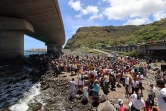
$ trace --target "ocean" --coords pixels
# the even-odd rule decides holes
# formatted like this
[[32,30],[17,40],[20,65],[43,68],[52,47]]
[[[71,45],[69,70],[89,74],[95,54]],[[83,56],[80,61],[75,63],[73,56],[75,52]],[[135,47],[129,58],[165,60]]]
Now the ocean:
[[27,57],[31,54],[46,54],[46,52],[27,52],[25,49],[24,51],[24,56]]

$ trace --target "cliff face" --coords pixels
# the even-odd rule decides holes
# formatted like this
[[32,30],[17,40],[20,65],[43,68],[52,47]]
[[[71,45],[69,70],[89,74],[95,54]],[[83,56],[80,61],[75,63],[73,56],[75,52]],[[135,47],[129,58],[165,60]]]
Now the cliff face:
[[71,48],[88,47],[95,48],[93,47],[98,47],[102,45],[108,46],[113,45],[127,44],[131,44],[139,42],[144,42],[150,40],[158,40],[165,39],[166,37],[166,19],[164,19],[157,22],[152,23],[152,24],[136,26],[132,25],[122,26],[110,26],[98,27],[94,26],[90,27],[85,27],[79,28],[73,36],[68,40],[66,45],[65,48]]

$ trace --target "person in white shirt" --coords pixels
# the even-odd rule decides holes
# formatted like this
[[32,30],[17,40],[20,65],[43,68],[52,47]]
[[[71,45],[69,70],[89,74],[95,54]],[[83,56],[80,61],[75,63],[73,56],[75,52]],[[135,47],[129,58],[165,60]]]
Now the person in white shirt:
[[127,75],[125,78],[125,92],[126,90],[125,94],[127,95],[124,96],[128,97],[129,95],[128,89],[129,85],[129,77]]
[[141,95],[143,95],[142,91],[143,87],[142,85],[143,79],[143,75],[140,74],[140,72],[138,72],[139,74],[138,73],[137,77],[139,84],[139,88],[141,91]]
[[93,73],[95,76],[96,77],[98,77],[97,72],[96,68],[95,70],[94,68]]
[[135,78],[133,79],[132,90],[132,95],[135,91],[136,94],[138,94],[139,86],[139,81],[138,83],[137,78]]
[[128,104],[131,109],[132,101],[135,99],[137,99],[137,94],[131,94],[130,98],[129,96],[128,103],[130,104]]
[[82,89],[83,85],[82,75],[80,73],[78,76],[78,88],[81,89]]
[[132,94],[129,99],[129,102],[134,100],[137,99],[137,94]]
[[84,99],[88,99],[88,84],[86,83],[83,88],[83,91]]
[[145,111],[146,111],[145,102],[138,94],[136,99],[132,99],[131,111],[142,111],[141,109],[143,109],[143,111]]
[[109,84],[109,74],[107,73],[105,77],[105,81],[104,79],[105,85],[105,94],[107,95],[108,94]]
[[157,87],[159,87],[161,90],[159,92],[157,99],[158,97],[158,104],[160,111],[166,111],[166,92],[165,81],[163,80],[158,80],[156,81]]
[[71,82],[70,80],[70,95],[71,97],[75,97],[76,89],[76,82],[75,82],[73,77]]

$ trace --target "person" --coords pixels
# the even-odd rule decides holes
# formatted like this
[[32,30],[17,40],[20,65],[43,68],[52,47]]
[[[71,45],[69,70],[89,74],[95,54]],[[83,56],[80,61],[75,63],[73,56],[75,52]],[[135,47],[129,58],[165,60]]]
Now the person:
[[70,97],[74,97],[73,98],[75,97],[76,87],[76,81],[75,83],[74,79],[73,77],[71,82],[70,80]]
[[88,99],[88,83],[86,82],[83,88],[83,94],[85,99]]
[[83,88],[83,96],[84,96],[81,102],[82,102],[83,105],[86,105],[88,102],[88,95],[89,97],[88,92],[88,82],[85,82],[85,84]]
[[110,78],[111,88],[112,91],[115,87],[115,83],[116,81],[114,76],[114,72],[111,72],[110,74]]
[[143,80],[143,76],[139,71],[137,77],[139,84],[139,88],[141,91],[141,95],[143,96],[142,90],[143,88],[142,84]]
[[158,101],[158,104],[160,111],[166,111],[166,92],[165,81],[163,80],[158,80],[156,81],[157,87],[161,88],[160,89],[159,93],[157,97]]
[[135,91],[136,94],[138,94],[139,86],[139,81],[138,83],[136,76],[133,80],[132,89],[132,95]]
[[97,78],[94,82],[93,87],[94,96],[97,96],[98,98],[99,88],[98,82]]
[[105,81],[105,94],[107,95],[108,94],[109,84],[109,74],[107,72],[106,77],[104,83]]
[[57,63],[54,67],[54,71],[57,77],[60,73],[59,65]]
[[122,99],[118,99],[118,104],[117,111],[125,111],[123,103],[123,100]]
[[117,86],[120,86],[119,82],[120,83],[121,76],[121,72],[119,71],[116,76],[117,82],[118,82]]
[[137,94],[133,94],[129,97],[128,102],[130,104],[128,104],[131,109],[132,101],[135,99],[137,99]]
[[78,88],[81,89],[83,88],[83,76],[79,74],[78,77]]
[[90,81],[89,79],[90,83],[90,87],[92,87],[93,83],[95,79],[95,78],[94,74],[90,72]]
[[166,72],[164,72],[163,76],[163,80],[165,81],[166,84]]
[[159,70],[158,70],[156,75],[155,78],[157,80],[162,79],[161,71]]
[[[145,101],[146,111],[152,111],[154,110],[150,110],[152,109],[149,103],[149,101]],[[153,107],[153,106],[152,105],[152,107]]]
[[125,89],[126,93],[125,92],[126,95],[124,96],[128,98],[129,94],[128,90],[129,86],[129,77],[127,76],[125,76]]
[[153,84],[150,84],[150,91],[149,89],[150,93],[148,96],[149,104],[151,107],[154,106],[154,101],[156,90],[156,89]]
[[131,77],[129,77],[129,83],[128,92],[130,96],[132,93],[132,87],[133,81]]
[[137,98],[132,100],[131,111],[141,111],[142,107],[143,109],[143,111],[146,111],[145,102],[140,96],[141,95],[137,95]]

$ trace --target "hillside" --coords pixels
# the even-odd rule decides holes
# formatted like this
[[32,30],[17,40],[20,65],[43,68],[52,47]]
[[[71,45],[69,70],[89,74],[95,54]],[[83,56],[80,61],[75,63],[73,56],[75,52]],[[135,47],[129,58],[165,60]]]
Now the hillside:
[[65,48],[75,48],[84,47],[84,46],[92,48],[101,46],[103,45],[108,46],[112,45],[129,44],[133,44],[139,42],[147,42],[151,40],[155,40],[157,41],[161,40],[166,39],[166,19],[162,19],[162,20],[146,25],[134,26],[135,25],[117,26],[109,26],[99,27],[95,26],[91,27],[85,27],[79,28],[73,36],[68,40],[66,45]]

